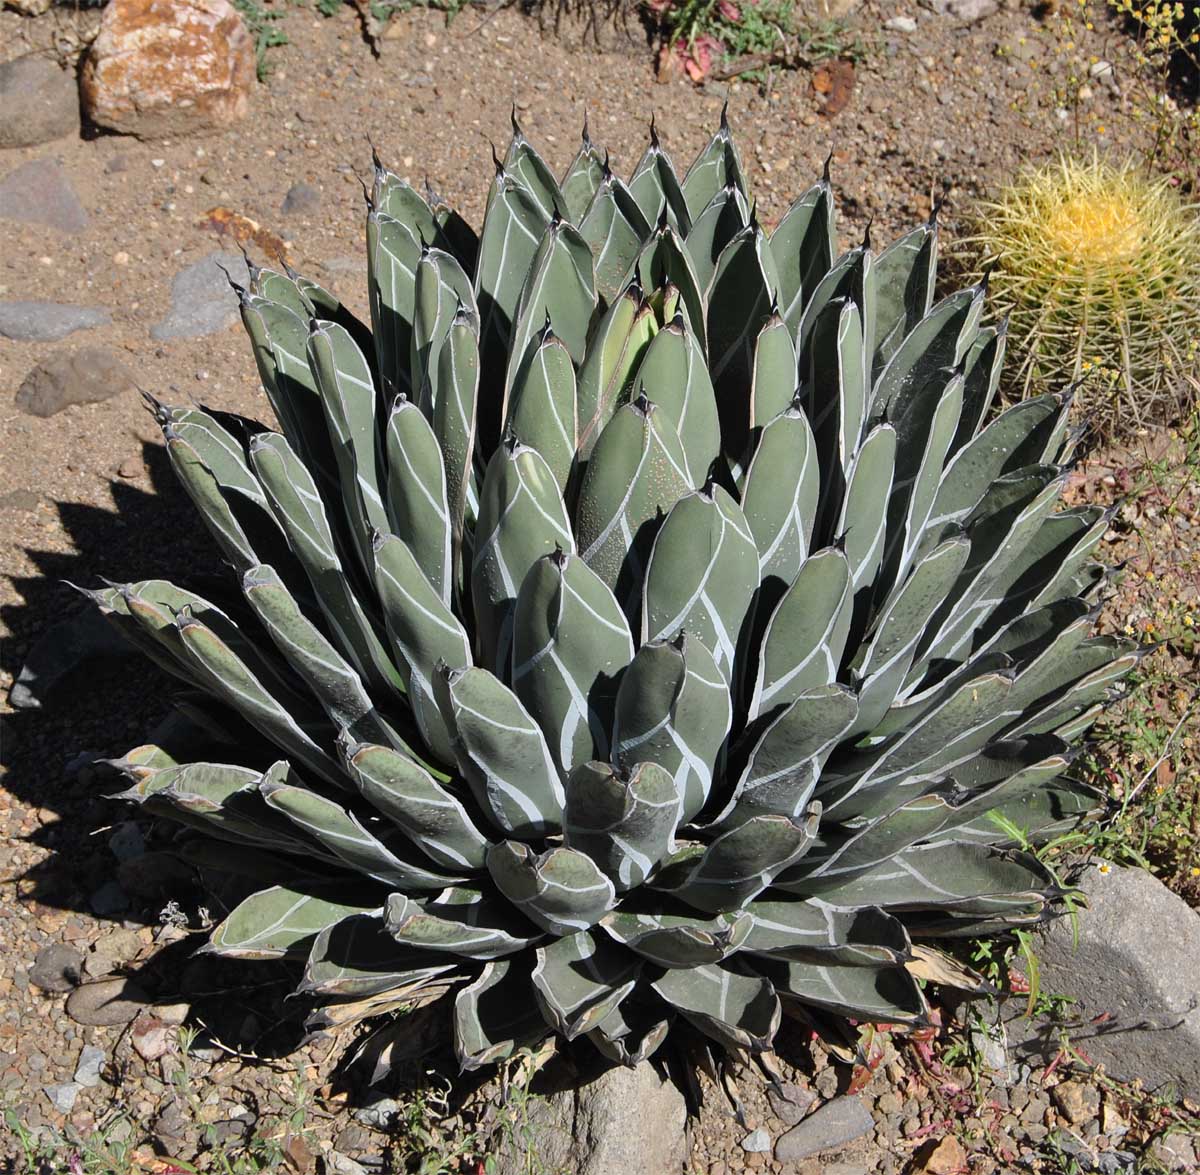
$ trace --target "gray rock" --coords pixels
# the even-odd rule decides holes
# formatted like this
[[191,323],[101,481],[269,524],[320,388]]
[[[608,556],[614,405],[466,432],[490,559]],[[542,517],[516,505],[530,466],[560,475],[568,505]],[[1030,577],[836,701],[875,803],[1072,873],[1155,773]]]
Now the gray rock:
[[130,904],[129,897],[116,880],[109,880],[93,892],[89,900],[93,912],[100,916],[110,916],[126,910]]
[[0,148],[13,148],[37,145],[80,133],[80,116],[78,90],[74,76],[44,55],[32,54],[0,64]]
[[791,1126],[800,1121],[816,1099],[816,1094],[791,1082],[783,1082],[779,1088],[769,1087],[767,1093],[768,1102],[774,1115],[786,1125]]
[[921,4],[938,15],[946,16],[956,21],[967,23],[974,23],[998,11],[999,7],[998,0],[920,0]]
[[105,1059],[105,1054],[103,1050],[93,1045],[87,1045],[82,1049],[74,1074],[74,1081],[82,1087],[90,1088],[99,1084],[101,1080],[101,1072]]
[[[1196,969],[1200,954],[1200,915],[1145,870],[1113,867],[1106,874],[1091,866],[1080,881],[1090,908],[1079,912],[1079,950],[1075,950],[1070,920],[1063,917],[1042,930],[1037,943],[1041,991],[1073,997],[1068,1031],[1072,1042],[1117,1080],[1141,1079],[1149,1089],[1174,1084],[1181,1095],[1200,1099],[1200,997],[1197,993]],[[1048,1062],[1059,1050],[1056,1028],[1032,1023],[1023,1017],[1024,1001],[1016,1000],[1007,1007],[1009,1043],[1022,1059]]]
[[902,15],[898,15],[889,19],[884,22],[884,28],[888,30],[908,34],[916,32],[917,28],[917,22],[914,18]]
[[63,1114],[68,1114],[72,1112],[79,1093],[82,1087],[73,1081],[58,1085],[44,1085],[43,1090],[56,1109]]
[[383,1097],[355,1111],[353,1116],[358,1122],[375,1129],[385,1130],[400,1109],[399,1103],[393,1098]]
[[771,1136],[766,1129],[759,1127],[752,1131],[742,1140],[741,1145],[742,1150],[748,1153],[768,1153],[771,1149]]
[[574,1175],[614,1175],[627,1172],[666,1173],[681,1170],[686,1156],[685,1138],[686,1108],[683,1096],[669,1080],[663,1080],[649,1063],[634,1068],[614,1067],[577,1087],[530,1099],[527,1105],[528,1124],[505,1134],[496,1152],[496,1175],[516,1175],[530,1170],[569,1171]]
[[16,406],[27,414],[43,418],[50,417],[72,405],[101,402],[136,387],[132,372],[113,352],[105,348],[89,347],[73,352],[57,353],[31,371],[18,390],[15,399]]
[[78,233],[88,226],[88,216],[63,169],[51,159],[43,158],[28,162],[9,173],[0,182],[0,217],[26,223],[44,224],[69,234]]
[[151,337],[158,341],[205,336],[221,330],[232,324],[238,316],[238,301],[228,282],[230,278],[240,283],[248,282],[248,272],[244,257],[230,252],[214,251],[183,269],[175,278],[172,285],[170,312],[150,330]]
[[0,336],[13,340],[45,342],[59,340],[74,332],[106,325],[111,322],[111,315],[106,309],[41,301],[0,301]]
[[857,1097],[841,1096],[825,1104],[778,1139],[775,1145],[775,1158],[781,1162],[795,1162],[829,1149],[842,1146],[874,1130],[874,1121],[870,1112]]
[[150,999],[134,982],[118,977],[85,984],[75,989],[66,1002],[66,1013],[78,1023],[93,1026],[117,1026],[126,1024],[133,1020]]
[[52,943],[39,950],[28,973],[29,981],[42,990],[53,993],[60,993],[72,990],[79,982],[83,957],[78,950],[61,943]]
[[310,184],[300,182],[293,185],[285,196],[280,209],[282,215],[287,216],[311,214],[319,208],[321,200],[320,192]]

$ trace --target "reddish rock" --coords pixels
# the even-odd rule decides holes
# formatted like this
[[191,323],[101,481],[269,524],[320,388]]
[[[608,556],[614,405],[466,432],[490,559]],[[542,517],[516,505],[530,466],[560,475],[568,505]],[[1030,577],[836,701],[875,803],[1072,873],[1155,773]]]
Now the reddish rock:
[[81,87],[85,111],[94,123],[120,132],[148,138],[217,131],[245,117],[256,72],[254,42],[241,17],[228,0],[110,0],[82,70]]

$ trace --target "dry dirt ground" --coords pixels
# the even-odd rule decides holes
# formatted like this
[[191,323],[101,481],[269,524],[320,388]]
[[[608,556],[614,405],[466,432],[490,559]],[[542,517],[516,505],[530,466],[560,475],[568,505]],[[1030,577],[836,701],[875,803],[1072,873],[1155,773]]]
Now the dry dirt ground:
[[[369,140],[395,169],[415,181],[425,178],[477,222],[490,176],[490,143],[505,144],[514,103],[526,133],[559,169],[572,157],[583,116],[624,172],[642,152],[652,112],[665,146],[684,165],[712,132],[726,99],[765,223],[773,222],[831,152],[845,243],[866,226],[882,241],[928,214],[932,194],[944,195],[948,229],[970,198],[1075,138],[1131,149],[1141,132],[1122,112],[1122,95],[1103,84],[1069,112],[1054,95],[1068,57],[1122,59],[1113,29],[1069,49],[1055,29],[1018,6],[966,27],[898,0],[855,17],[865,51],[849,106],[833,117],[822,114],[809,72],[779,74],[768,88],[657,83],[648,46],[629,40],[600,52],[542,34],[535,22],[507,9],[484,22],[467,10],[448,29],[441,16],[421,9],[400,17],[377,62],[366,48],[350,6],[329,20],[293,7],[280,24],[287,37],[244,125],[226,136],[148,143],[100,133],[0,154],[0,178],[34,158],[60,162],[90,218],[77,235],[0,219],[0,300],[36,299],[108,307],[112,324],[52,344],[0,341],[0,539],[6,580],[0,586],[0,690],[5,694],[34,640],[80,604],[66,582],[218,573],[217,555],[169,475],[155,425],[133,392],[41,420],[18,411],[13,399],[28,371],[54,353],[92,344],[114,349],[146,391],[172,401],[197,400],[253,416],[267,413],[239,326],[198,338],[153,342],[148,329],[167,314],[174,275],[223,243],[202,222],[217,205],[252,218],[290,242],[290,260],[365,310],[360,177],[369,171]],[[134,1160],[86,1170],[171,1169],[152,1155],[191,1158],[217,1170],[312,1169],[317,1154],[386,1155],[394,1171],[437,1147],[421,1134],[432,1092],[393,1119],[389,1143],[349,1116],[327,1041],[309,1047],[295,1064],[269,1061],[297,1040],[297,1027],[278,1000],[287,978],[270,967],[234,972],[188,958],[191,933],[204,924],[199,895],[155,851],[122,866],[118,859],[145,830],[124,824],[128,813],[105,799],[92,760],[137,744],[168,709],[163,679],[141,662],[110,657],[69,678],[37,710],[5,711],[0,827],[9,847],[0,870],[0,1110],[8,1111],[6,1149],[20,1150],[19,1130],[54,1129],[134,1152]],[[82,1027],[65,1014],[62,998],[31,985],[29,971],[40,949],[57,942],[81,953],[89,977],[126,969],[159,1001],[191,1003],[194,1048],[183,1049],[172,1011],[160,1012],[166,1042],[119,1027]],[[919,1147],[967,1121],[970,1099],[922,1101],[915,1062],[887,1128],[867,1153],[850,1156],[861,1168],[900,1168]],[[0,59],[68,40],[76,17],[55,12],[34,20],[0,12]],[[740,1130],[723,1116],[704,1126],[697,1171],[781,1166],[739,1149]],[[1027,1097],[1003,1128],[1027,1139],[1022,1120],[1044,1136],[1055,1111],[1047,1094]],[[85,1044],[103,1051],[103,1079],[70,1095],[46,1093],[71,1082]],[[310,183],[321,197],[313,210],[284,216],[280,203],[296,182]],[[883,27],[896,14],[920,17],[912,34]],[[997,1165],[980,1150],[970,1169],[982,1175]],[[251,1153],[222,1162],[250,1137]],[[832,1094],[846,1076],[820,1079]]]

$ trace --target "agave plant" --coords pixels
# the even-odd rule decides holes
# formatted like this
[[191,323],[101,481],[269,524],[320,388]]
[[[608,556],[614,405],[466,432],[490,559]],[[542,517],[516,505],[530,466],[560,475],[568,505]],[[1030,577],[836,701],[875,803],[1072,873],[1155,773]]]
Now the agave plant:
[[154,405],[174,468],[238,578],[241,590],[218,602],[156,580],[91,593],[112,621],[185,687],[180,704],[210,739],[212,762],[142,746],[123,759],[131,799],[202,834],[188,852],[259,880],[214,932],[208,949],[232,957],[300,960],[323,1025],[448,994],[457,1057],[469,1069],[561,1033],[630,1065],[652,1053],[679,1018],[731,1048],[768,1047],[788,1000],[821,1015],[914,1024],[926,1015],[912,940],[984,933],[1046,918],[1062,893],[1028,849],[1095,809],[1097,795],[1069,776],[1070,742],[1088,727],[1140,654],[1130,641],[1090,635],[1104,572],[1091,555],[1108,522],[1098,509],[1056,507],[1072,447],[1065,395],[1041,395],[991,417],[1004,333],[982,325],[983,285],[933,301],[938,228],[932,220],[876,254],[867,242],[837,256],[829,169],[769,234],[758,220],[726,121],[681,179],[655,136],[627,183],[587,138],[560,181],[517,128],[493,179],[479,236],[450,207],[377,164],[366,216],[370,330],[328,291],[296,274],[253,269],[241,310],[278,430],[215,410]]

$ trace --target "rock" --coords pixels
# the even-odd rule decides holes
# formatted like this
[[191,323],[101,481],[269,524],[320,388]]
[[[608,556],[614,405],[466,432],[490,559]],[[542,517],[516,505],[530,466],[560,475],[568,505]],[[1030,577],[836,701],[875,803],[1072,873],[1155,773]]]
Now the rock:
[[339,1175],[367,1175],[367,1169],[356,1161],[338,1151],[334,1150],[329,1152],[327,1159],[329,1167]]
[[[67,353],[58,353],[33,369],[26,377],[16,394],[16,407],[27,414],[43,418],[52,416],[73,405],[97,403],[136,388],[132,372],[113,352],[104,348],[90,347]],[[104,624],[100,628],[112,627]]]
[[740,1144],[743,1151],[750,1153],[762,1153],[771,1151],[771,1137],[766,1129],[759,1127],[747,1135]]
[[71,991],[80,981],[83,956],[78,950],[61,943],[53,943],[39,950],[28,973],[29,981],[43,991],[54,993]]
[[188,266],[176,275],[172,285],[170,313],[150,329],[151,337],[158,341],[205,336],[223,329],[232,324],[238,316],[238,301],[229,284],[230,275],[237,281],[248,281],[248,271],[245,261],[240,255],[216,250]]
[[375,1129],[386,1130],[394,1117],[400,1110],[399,1104],[394,1098],[384,1097],[377,1099],[355,1111],[353,1116],[358,1122]]
[[141,826],[136,821],[128,820],[117,824],[108,840],[109,849],[118,860],[122,862],[140,857],[145,853],[145,843]]
[[858,1098],[851,1096],[841,1096],[829,1101],[783,1135],[776,1141],[774,1155],[779,1162],[795,1162],[829,1149],[841,1146],[874,1130],[874,1121],[872,1115]]
[[147,1062],[157,1060],[167,1052],[170,1045],[169,1026],[156,1016],[148,1012],[142,1012],[135,1020],[131,1029],[131,1038],[134,1049]]
[[916,32],[918,26],[916,20],[910,16],[899,15],[889,19],[884,22],[884,28],[888,30],[899,32],[905,34],[910,34]]
[[1081,1081],[1070,1080],[1059,1083],[1051,1092],[1052,1099],[1070,1124],[1077,1126],[1096,1118],[1100,1111],[1100,1095],[1096,1087]]
[[778,1089],[770,1086],[767,1091],[767,1099],[773,1113],[784,1124],[790,1126],[800,1121],[816,1099],[816,1094],[791,1082],[783,1082]]
[[974,23],[998,11],[999,7],[998,0],[920,0],[921,4],[938,15],[947,16],[954,20],[965,23]]
[[230,0],[111,0],[104,12],[98,35],[91,45],[81,73],[80,85],[86,114],[97,125],[143,138],[156,138],[218,131],[245,117],[256,75],[256,57],[253,37]]
[[282,202],[280,210],[283,216],[306,215],[316,211],[319,207],[321,198],[318,190],[309,184],[301,182],[291,186]]
[[1197,1164],[1197,1154],[1194,1145],[1182,1133],[1156,1138],[1147,1149],[1147,1156],[1165,1170],[1172,1172],[1195,1172]]
[[667,1173],[682,1169],[686,1156],[685,1138],[686,1108],[682,1093],[668,1080],[663,1080],[651,1065],[644,1062],[635,1068],[613,1067],[575,1087],[529,1100],[527,1127],[507,1133],[495,1155],[495,1175],[514,1175],[528,1170],[535,1155],[539,1170],[568,1170],[574,1175],[614,1175],[619,1172]]
[[88,217],[63,169],[51,159],[41,158],[26,163],[6,175],[0,182],[0,217],[21,222],[47,225],[67,234],[78,233],[88,226]]
[[955,1136],[949,1135],[937,1141],[930,1143],[919,1153],[915,1170],[930,1175],[959,1175],[968,1169],[968,1161],[966,1151]]
[[53,1105],[60,1113],[67,1114],[72,1112],[79,1093],[82,1087],[73,1081],[65,1084],[44,1086],[43,1090]]
[[[1040,963],[1040,990],[1073,998],[1071,1042],[1118,1081],[1140,1078],[1149,1089],[1173,1084],[1181,1095],[1200,1100],[1200,1009],[1195,980],[1196,960],[1200,958],[1200,915],[1144,870],[1112,866],[1106,874],[1090,867],[1079,882],[1091,908],[1080,911],[1078,950],[1074,947],[1071,919],[1061,918],[1040,931],[1035,947]],[[1010,1046],[1022,1060],[1049,1063],[1059,1050],[1059,1036],[1053,1025],[1034,1024],[1024,1018],[1024,1000],[1015,1000],[1005,1007]]]
[[4,0],[4,6],[12,9],[19,13],[29,16],[38,16],[48,11],[55,0]]
[[120,977],[115,977],[85,984],[75,989],[66,1002],[66,1013],[78,1023],[93,1026],[117,1026],[127,1024],[135,1018],[148,1001],[146,993],[133,982]]
[[31,54],[0,64],[0,148],[15,148],[37,145],[78,133],[80,129],[79,98],[75,79],[47,56]]
[[85,1045],[80,1054],[74,1074],[74,1081],[79,1085],[86,1088],[94,1087],[101,1082],[101,1071],[106,1058],[103,1050],[93,1045]]
[[106,309],[41,301],[0,302],[0,336],[13,340],[45,342],[59,340],[74,332],[106,325],[111,322],[111,315]]

